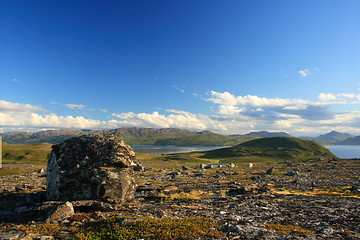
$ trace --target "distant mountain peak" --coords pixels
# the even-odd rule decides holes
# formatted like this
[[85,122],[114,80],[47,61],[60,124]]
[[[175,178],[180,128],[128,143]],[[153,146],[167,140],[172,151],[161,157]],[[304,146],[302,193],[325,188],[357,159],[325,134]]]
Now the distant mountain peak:
[[334,130],[330,132],[319,136],[320,137],[315,138],[316,141],[327,144],[337,144],[337,143],[353,137],[354,137],[353,135],[346,133],[342,133]]
[[285,132],[275,132],[261,131],[257,131],[255,132],[251,132],[244,135],[247,136],[253,136],[266,138],[269,137],[290,137],[292,136]]
[[333,130],[333,131],[330,132],[319,136],[324,136],[327,135],[329,136],[334,135],[348,135],[352,136],[350,134],[338,132],[338,131]]

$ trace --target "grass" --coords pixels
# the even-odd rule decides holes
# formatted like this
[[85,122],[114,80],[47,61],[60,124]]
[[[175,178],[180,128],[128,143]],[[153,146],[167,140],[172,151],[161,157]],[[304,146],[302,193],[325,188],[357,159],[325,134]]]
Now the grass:
[[262,138],[249,141],[233,147],[220,149],[204,152],[203,157],[212,159],[223,158],[249,157],[250,156],[280,159],[286,160],[297,159],[305,159],[321,157],[326,158],[337,158],[329,150],[322,146],[314,142],[308,140],[304,140],[296,138],[286,137],[273,137],[271,138]]
[[2,168],[1,170],[0,168],[0,176],[5,176],[18,175],[26,173],[27,173],[29,172],[25,172],[21,169],[15,169],[17,168],[13,169],[15,168],[10,169],[6,168]]
[[[115,217],[109,219],[93,222],[84,227],[72,227],[69,229],[72,233],[71,239],[80,240],[99,240],[144,239],[170,240],[175,239],[181,239],[186,240],[203,238],[210,239],[221,239],[225,235],[219,230],[220,226],[212,219],[200,217],[191,217],[179,219],[175,218],[153,219],[155,218],[142,218],[134,221],[133,225],[127,226],[122,226],[121,221],[125,217]],[[69,239],[70,236],[66,236],[61,232],[62,228],[59,224],[43,223],[36,223],[34,224],[19,225],[9,224],[4,224],[0,225],[0,230],[8,230],[15,229],[24,231],[30,236],[39,236],[43,235],[52,236],[58,239]]]
[[119,224],[119,218],[114,218],[99,222],[94,226],[82,229],[76,234],[75,239],[78,240],[104,240],[137,239],[156,239],[160,240],[183,239],[196,239],[205,237],[212,239],[219,239],[225,235],[219,231],[219,226],[213,219],[198,217],[190,217],[181,219],[169,218],[160,219],[146,218],[141,220],[135,221],[133,225],[125,227]]
[[276,191],[277,194],[292,195],[316,196],[322,196],[341,197],[360,198],[360,193],[351,193],[350,190],[351,186],[344,186],[342,187],[324,187],[311,190],[313,191],[308,191],[304,192],[293,190],[284,190]]
[[11,230],[13,229],[25,231],[27,235],[31,235],[35,234],[36,235],[40,235],[55,236],[60,238],[63,237],[59,232],[61,231],[61,227],[59,224],[45,223],[37,223],[35,224],[18,225],[10,224],[4,224],[0,226],[1,231],[2,230]]
[[44,143],[39,144],[21,145],[12,145],[5,143],[3,143],[3,153],[2,155],[4,164],[35,164],[46,163],[51,150],[51,148],[52,144]]
[[36,172],[40,169],[45,169],[47,165],[43,164],[3,164],[2,168],[0,168],[0,176],[22,175],[25,174]]
[[158,197],[163,198],[170,200],[200,200],[204,197],[212,194],[213,193],[202,191],[204,190],[193,190],[189,192],[184,192],[166,193],[159,193]]
[[289,225],[273,224],[266,224],[266,226],[267,228],[275,230],[275,231],[277,234],[286,235],[311,235],[315,233],[314,231],[309,230],[302,228],[298,226]]

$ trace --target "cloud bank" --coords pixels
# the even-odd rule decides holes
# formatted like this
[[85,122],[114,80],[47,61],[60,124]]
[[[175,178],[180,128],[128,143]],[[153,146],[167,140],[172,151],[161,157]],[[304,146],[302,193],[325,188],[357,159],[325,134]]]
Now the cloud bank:
[[[330,93],[320,93],[315,101],[300,99],[276,98],[269,98],[252,95],[237,96],[229,92],[210,91],[206,97],[195,97],[199,101],[204,101],[208,103],[211,114],[194,113],[173,109],[155,111],[151,113],[139,113],[129,112],[111,113],[104,109],[98,109],[104,114],[108,114],[108,119],[104,120],[92,119],[82,116],[61,116],[46,110],[41,107],[28,104],[16,103],[0,100],[0,126],[5,129],[28,129],[61,128],[94,129],[128,127],[179,128],[201,131],[208,130],[224,134],[242,134],[252,131],[266,130],[271,131],[285,131],[296,136],[316,135],[334,130],[360,135],[360,111],[334,111],[332,106],[340,104],[350,106],[360,103],[360,95],[349,93],[334,94]],[[85,105],[67,104],[67,107],[80,111],[87,110]]]
[[0,112],[16,113],[23,112],[34,112],[45,111],[44,109],[38,106],[36,106],[28,104],[14,103],[2,100],[0,100]]

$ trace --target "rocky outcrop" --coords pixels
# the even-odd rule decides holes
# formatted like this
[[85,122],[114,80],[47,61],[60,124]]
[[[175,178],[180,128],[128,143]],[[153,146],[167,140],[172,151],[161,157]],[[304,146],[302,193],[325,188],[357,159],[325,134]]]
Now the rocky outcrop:
[[54,145],[48,162],[47,173],[47,196],[48,200],[66,201],[87,200],[96,200],[117,203],[133,200],[135,191],[134,171],[132,167],[136,165],[135,160],[135,154],[130,147],[123,140],[119,135],[106,134],[104,135],[89,135],[71,138],[58,145]]

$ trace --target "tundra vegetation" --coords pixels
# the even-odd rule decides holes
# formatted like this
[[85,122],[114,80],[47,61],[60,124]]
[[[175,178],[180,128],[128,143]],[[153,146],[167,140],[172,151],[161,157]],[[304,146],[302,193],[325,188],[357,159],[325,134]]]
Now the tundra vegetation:
[[[356,239],[360,237],[360,192],[359,188],[360,170],[360,159],[339,159],[326,149],[312,142],[286,137],[285,138],[261,139],[251,141],[229,148],[210,151],[164,155],[156,155],[137,153],[136,158],[147,170],[136,174],[138,189],[135,201],[118,207],[110,211],[75,209],[75,215],[62,222],[57,223],[4,221],[0,222],[0,232],[18,231],[26,233],[28,237],[52,236],[58,239],[220,239],[289,239],[289,235],[294,239]],[[22,198],[45,191],[45,180],[42,173],[35,173],[40,169],[44,169],[52,145],[43,143],[31,145],[13,145],[5,144],[3,150],[4,168],[0,170],[1,192],[0,201],[12,200],[13,204],[20,202]],[[233,168],[224,165],[234,163]]]

